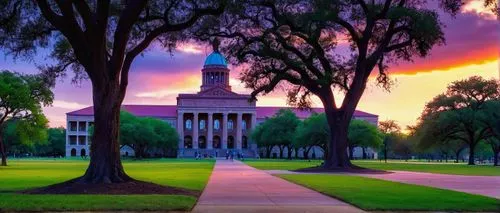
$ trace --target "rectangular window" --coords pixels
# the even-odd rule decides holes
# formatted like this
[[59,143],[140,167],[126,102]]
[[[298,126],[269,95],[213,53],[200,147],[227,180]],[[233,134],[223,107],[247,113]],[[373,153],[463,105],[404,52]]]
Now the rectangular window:
[[69,125],[70,127],[69,126],[70,131],[77,131],[77,122],[75,121],[70,121]]
[[78,144],[81,145],[85,145],[86,144],[85,141],[86,143],[85,138],[87,137],[83,136],[79,136],[78,139]]
[[76,145],[77,143],[77,137],[75,136],[69,136],[69,144],[72,145]]
[[78,127],[80,132],[86,132],[86,122],[79,122],[79,123]]

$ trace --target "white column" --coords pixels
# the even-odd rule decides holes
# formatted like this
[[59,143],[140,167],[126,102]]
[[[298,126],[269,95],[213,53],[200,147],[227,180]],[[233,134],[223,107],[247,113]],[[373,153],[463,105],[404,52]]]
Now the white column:
[[87,147],[88,150],[88,148],[89,142],[88,144],[89,140],[89,122],[85,122],[86,128],[85,127],[86,131],[86,137],[85,141],[86,139],[85,143]]
[[213,116],[212,112],[209,112],[208,115],[207,135],[207,149],[213,149]]
[[198,149],[198,133],[199,129],[198,124],[199,124],[198,117],[198,112],[194,112],[193,115],[194,113],[193,123],[192,128],[193,126],[193,149]]
[[178,112],[177,121],[177,130],[179,137],[178,146],[179,150],[182,150],[184,147],[184,128],[184,118],[183,120],[184,113],[182,112]]
[[227,149],[227,139],[228,135],[227,126],[228,118],[228,114],[224,112],[223,114],[222,131],[222,149]]
[[[252,131],[256,128],[257,124],[257,120],[256,113],[252,113],[251,116],[251,129]],[[252,149],[257,149],[257,146],[255,142],[253,141],[250,142],[252,143],[249,143],[248,147]],[[247,139],[248,140],[250,137],[247,138]]]
[[240,150],[241,148],[242,150],[242,113],[237,113],[237,122],[236,129],[237,127],[236,136],[236,149]]

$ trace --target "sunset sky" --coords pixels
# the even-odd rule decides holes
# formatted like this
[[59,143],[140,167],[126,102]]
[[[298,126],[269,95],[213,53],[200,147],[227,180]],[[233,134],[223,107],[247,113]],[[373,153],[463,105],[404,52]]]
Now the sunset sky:
[[[371,81],[357,109],[380,115],[379,120],[393,119],[403,126],[414,124],[421,112],[425,103],[438,94],[443,92],[448,84],[453,81],[477,75],[487,78],[498,78],[500,74],[499,69],[500,23],[493,14],[483,8],[481,1],[470,1],[457,17],[453,18],[446,14],[441,14],[441,20],[446,26],[445,31],[446,45],[433,48],[430,57],[422,59],[415,59],[413,63],[405,62],[390,67],[390,75],[396,82],[390,93],[379,88]],[[180,44],[172,54],[160,49],[153,49],[136,59],[131,70],[129,87],[124,104],[176,104],[176,97],[178,93],[188,93],[197,92],[201,83],[201,69],[205,58],[212,50],[207,46],[192,44]],[[67,112],[79,109],[92,104],[90,82],[85,81],[78,85],[71,84],[71,73],[67,78],[59,80],[54,90],[55,100],[52,106],[43,109],[50,121],[50,126],[64,126]],[[0,70],[8,70],[26,73],[37,73],[36,65],[46,63],[47,51],[41,50],[34,61],[14,60],[9,56],[0,57]],[[286,101],[282,92],[278,91],[267,96],[259,97],[258,106],[285,106]],[[239,68],[231,66],[231,82],[234,92],[249,93],[237,79]],[[320,107],[320,102],[316,100],[315,104]],[[0,51],[0,55],[6,55]]]

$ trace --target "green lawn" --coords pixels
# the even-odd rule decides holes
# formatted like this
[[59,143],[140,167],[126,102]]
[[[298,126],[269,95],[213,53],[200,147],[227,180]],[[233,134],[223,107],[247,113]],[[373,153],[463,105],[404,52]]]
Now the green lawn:
[[[387,163],[373,160],[369,161],[356,160],[352,163],[362,167],[381,170],[392,170],[407,171],[424,172],[445,174],[466,175],[491,176],[500,176],[500,168],[489,165],[479,165],[471,166],[461,163],[456,164],[454,163],[437,163],[415,162],[394,161],[390,161]],[[244,162],[253,167],[264,170],[294,170],[317,166],[323,162],[319,160],[313,160],[309,161],[305,160],[291,160],[269,159],[261,159],[259,160],[247,160]]]
[[323,161],[319,160],[294,160],[272,159],[245,159],[244,163],[255,168],[263,170],[295,170],[303,168],[313,167],[321,165]]
[[490,211],[495,212],[500,211],[500,200],[492,198],[447,190],[415,185],[399,183],[369,178],[355,176],[333,175],[310,175],[301,174],[297,175],[278,175],[285,179],[347,202],[366,210],[386,210],[399,211],[403,210],[420,211]]
[[394,161],[390,161],[387,163],[376,161],[355,161],[355,164],[362,167],[381,170],[391,170],[408,171],[423,172],[444,174],[465,175],[490,176],[500,176],[500,167],[494,167],[491,165],[479,165],[471,166],[461,163],[456,164],[454,163],[437,163],[415,162]]
[[[82,175],[88,164],[87,160],[38,159],[34,160],[9,160],[9,167],[0,167],[0,211],[66,211],[115,210],[189,210],[196,203],[197,197],[174,195],[26,195],[13,193],[19,190],[59,183]],[[127,173],[134,178],[159,184],[184,188],[193,190],[202,191],[207,182],[212,170],[215,161],[204,161],[168,159],[160,160],[146,160],[142,161],[124,160],[124,167]]]

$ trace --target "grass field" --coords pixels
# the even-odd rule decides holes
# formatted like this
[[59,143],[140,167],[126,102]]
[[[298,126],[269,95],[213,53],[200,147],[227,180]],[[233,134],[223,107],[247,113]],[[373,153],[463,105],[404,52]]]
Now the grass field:
[[[424,172],[445,174],[466,175],[491,176],[500,176],[500,168],[489,165],[479,165],[471,166],[461,163],[456,164],[454,163],[437,163],[415,162],[394,161],[390,161],[387,163],[373,160],[369,161],[356,160],[352,163],[362,167],[381,170],[392,170],[407,171]],[[264,159],[258,160],[247,160],[244,162],[253,167],[264,170],[294,170],[321,165],[322,161],[318,160],[313,160],[309,161],[305,160],[286,160]]]
[[[9,167],[0,167],[0,211],[78,211],[101,210],[175,210],[190,210],[196,201],[196,197],[173,195],[30,195],[16,194],[15,191],[58,183],[83,175],[89,162],[85,160],[42,159],[44,160],[9,160]],[[213,168],[214,161],[204,161],[168,159],[152,160],[136,161],[128,160],[124,161],[124,167],[127,173],[134,178],[159,184],[184,188],[193,190],[202,191],[207,182]]]
[[428,187],[393,182],[362,177],[338,175],[278,175],[285,179],[347,202],[363,209],[372,211],[377,210],[383,210],[400,211],[404,210],[419,211],[485,211],[496,212],[500,211],[500,200],[492,198],[447,190]]

